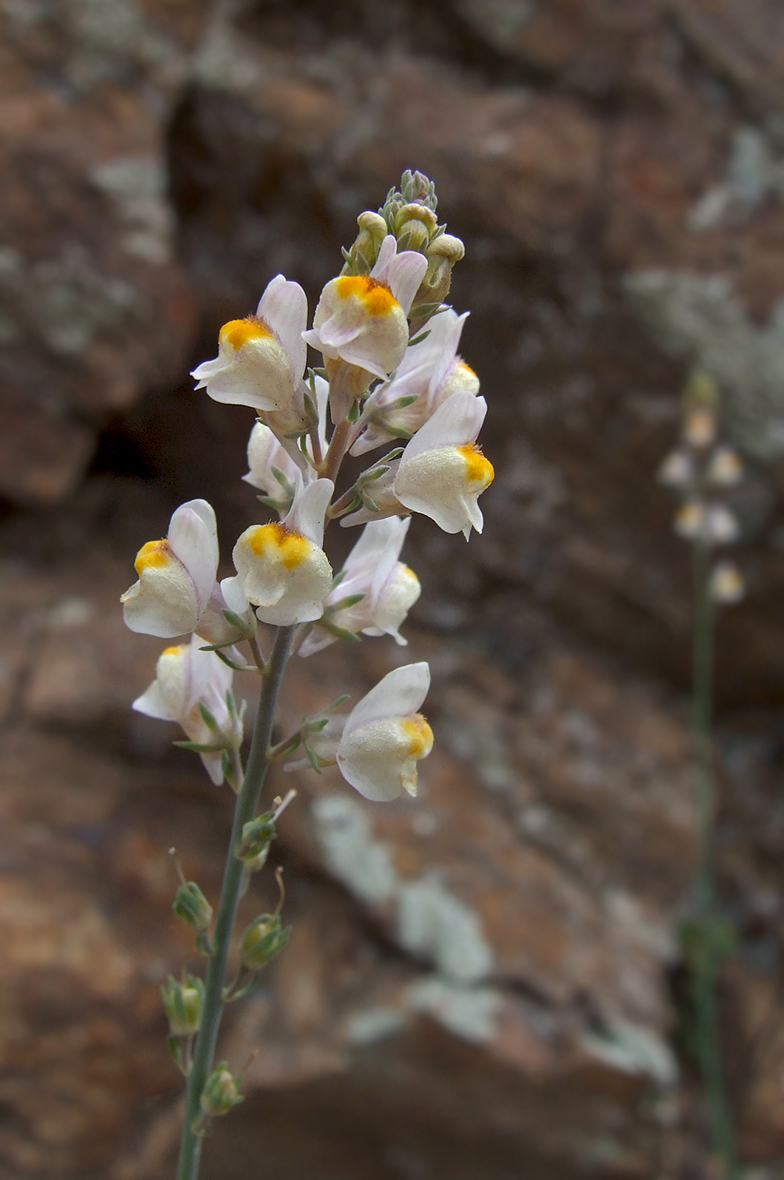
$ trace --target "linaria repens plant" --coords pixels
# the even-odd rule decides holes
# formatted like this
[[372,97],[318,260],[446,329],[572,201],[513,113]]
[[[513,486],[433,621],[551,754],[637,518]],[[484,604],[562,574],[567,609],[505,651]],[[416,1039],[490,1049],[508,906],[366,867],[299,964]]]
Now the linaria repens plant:
[[[292,766],[336,766],[348,783],[368,800],[385,801],[417,790],[417,763],[432,750],[433,732],[420,712],[431,679],[427,663],[408,664],[389,673],[347,713],[336,712],[344,697],[303,720],[295,732],[272,744],[278,693],[292,652],[306,657],[336,641],[388,635],[405,645],[400,629],[421,589],[415,574],[399,559],[412,512],[422,513],[449,534],[483,530],[478,498],[494,476],[476,441],[487,409],[476,376],[457,354],[464,318],[445,306],[453,266],[463,255],[463,244],[437,223],[435,187],[424,175],[407,172],[379,212],[365,211],[340,274],[325,284],[309,330],[306,293],[279,274],[268,283],[255,313],[222,326],[217,357],[196,367],[197,387],[218,402],[251,407],[259,414],[249,439],[247,480],[265,508],[237,539],[231,552],[237,575],[217,581],[219,553],[215,513],[205,500],[193,500],[174,511],[166,538],[145,543],[136,557],[138,580],[122,597],[126,624],[134,631],[179,641],[162,651],[153,684],[133,704],[148,716],[179,722],[187,738],[179,744],[197,753],[216,787],[227,781],[237,798],[221,893],[215,912],[197,884],[181,879],[174,910],[195,931],[197,949],[207,958],[206,978],[170,977],[163,990],[172,1054],[187,1079],[186,1108],[177,1180],[196,1180],[202,1140],[212,1120],[240,1102],[239,1083],[226,1062],[214,1063],[223,1007],[250,990],[263,967],[285,947],[289,933],[278,911],[257,917],[239,939],[239,971],[233,983],[225,981],[238,904],[251,874],[263,867],[276,834],[276,824],[293,791],[258,813],[261,791],[270,762],[301,753]],[[261,696],[247,756],[243,756],[244,710],[231,691],[234,670],[252,670],[261,677]],[[343,568],[336,574],[324,547],[325,528],[333,521],[363,529]],[[369,463],[346,489],[340,487],[342,461],[389,445],[392,449]],[[324,364],[306,371],[307,345],[320,352]]]
[[736,603],[744,596],[744,580],[736,566],[717,552],[739,538],[739,524],[727,501],[728,491],[743,478],[743,464],[736,452],[719,438],[718,395],[714,382],[703,372],[694,373],[685,390],[680,444],[666,458],[659,471],[659,479],[676,491],[682,501],[675,517],[675,531],[691,544],[693,565],[692,752],[699,839],[698,859],[691,911],[681,931],[688,982],[688,1003],[693,1046],[700,1073],[713,1150],[720,1161],[724,1180],[734,1180],[738,1175],[737,1147],[722,1061],[717,991],[719,968],[731,945],[731,931],[721,917],[715,867],[716,787],[713,763],[712,718],[715,613],[717,606]]

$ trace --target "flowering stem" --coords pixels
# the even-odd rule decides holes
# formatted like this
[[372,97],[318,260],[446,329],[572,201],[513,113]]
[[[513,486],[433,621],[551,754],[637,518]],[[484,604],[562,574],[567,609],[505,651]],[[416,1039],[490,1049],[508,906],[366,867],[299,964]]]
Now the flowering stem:
[[723,1180],[735,1180],[738,1174],[736,1146],[721,1057],[717,995],[719,966],[723,953],[719,940],[714,841],[715,837],[716,794],[712,758],[712,706],[714,647],[714,606],[709,584],[710,552],[703,540],[699,539],[694,543],[694,608],[692,730],[699,842],[697,872],[695,884],[695,945],[693,952],[691,983],[697,1053],[713,1148],[723,1164]]
[[318,425],[314,424],[311,428],[309,434],[312,448],[314,465],[317,467],[322,463],[323,459],[321,443],[319,436]]
[[213,948],[207,972],[201,1022],[187,1084],[185,1122],[182,1135],[177,1180],[197,1180],[203,1135],[193,1130],[201,1116],[201,1095],[212,1068],[224,1004],[223,995],[227,962],[242,885],[244,865],[235,854],[245,824],[254,818],[269,762],[269,750],[279,691],[291,649],[294,627],[280,627],[277,631],[260,698],[255,728],[243,781],[237,799],[213,941]]
[[326,457],[324,461],[322,475],[335,482],[351,438],[352,426],[348,419],[345,419],[336,426],[331,439]]

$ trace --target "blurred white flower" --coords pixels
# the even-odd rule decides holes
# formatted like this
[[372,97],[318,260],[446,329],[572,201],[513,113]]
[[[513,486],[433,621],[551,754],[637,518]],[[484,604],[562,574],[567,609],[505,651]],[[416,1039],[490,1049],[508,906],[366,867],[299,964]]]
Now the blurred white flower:
[[710,483],[715,486],[736,486],[743,477],[743,463],[736,451],[728,445],[722,445],[715,450],[709,462],[707,470],[707,477]]
[[716,413],[709,407],[697,407],[688,411],[684,421],[682,434],[685,441],[694,448],[699,449],[709,446],[715,441],[717,429]]
[[693,481],[695,474],[695,467],[693,457],[688,451],[680,450],[674,450],[665,458],[658,471],[658,478],[661,483],[676,488],[686,487]]
[[720,561],[710,574],[709,589],[714,601],[721,604],[734,604],[742,600],[745,594],[745,580],[736,565],[727,561]]
[[697,500],[687,500],[679,509],[675,518],[674,527],[677,534],[686,539],[700,539],[709,544],[730,544],[739,538],[739,527],[736,517],[726,506],[719,504],[706,504]]

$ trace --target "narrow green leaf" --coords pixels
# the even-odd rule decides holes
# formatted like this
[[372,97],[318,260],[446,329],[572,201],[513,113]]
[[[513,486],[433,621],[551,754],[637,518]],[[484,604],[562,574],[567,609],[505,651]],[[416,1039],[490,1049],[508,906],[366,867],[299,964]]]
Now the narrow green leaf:
[[322,769],[316,756],[310,748],[309,746],[305,745],[305,749],[308,760],[311,766],[318,774],[322,774]]

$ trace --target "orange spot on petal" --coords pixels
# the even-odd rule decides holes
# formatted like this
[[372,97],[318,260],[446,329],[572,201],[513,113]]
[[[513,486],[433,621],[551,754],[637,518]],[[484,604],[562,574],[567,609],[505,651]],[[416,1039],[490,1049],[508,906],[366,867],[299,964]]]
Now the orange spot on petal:
[[416,714],[402,721],[402,727],[409,740],[408,756],[414,760],[418,760],[427,756],[432,749],[434,739],[432,731],[424,716],[420,714]]
[[258,317],[251,316],[244,319],[228,321],[220,330],[220,343],[229,344],[236,350],[240,349],[251,340],[269,338],[274,335],[266,323]]
[[484,456],[480,448],[473,443],[457,448],[466,462],[468,480],[471,485],[481,485],[482,491],[494,480],[494,469],[491,463]]
[[248,543],[253,553],[260,557],[266,554],[289,569],[299,566],[307,557],[312,545],[310,540],[279,522],[272,523],[255,528],[248,538]]
[[138,552],[135,561],[135,569],[140,576],[144,570],[151,568],[159,568],[169,563],[172,559],[168,538],[147,542]]
[[360,299],[363,303],[368,313],[375,316],[388,314],[396,308],[400,306],[387,285],[366,275],[344,276],[337,279],[337,292],[340,298],[345,299],[353,297]]

